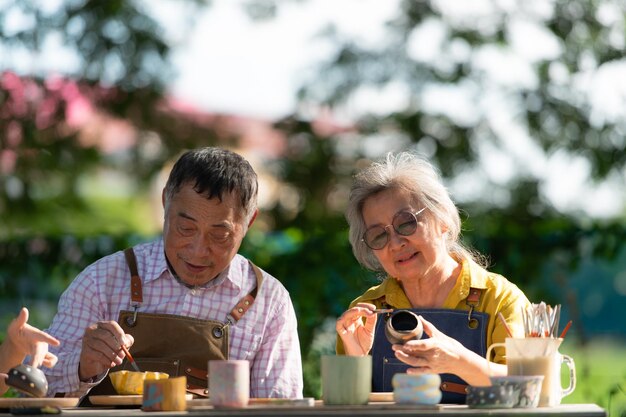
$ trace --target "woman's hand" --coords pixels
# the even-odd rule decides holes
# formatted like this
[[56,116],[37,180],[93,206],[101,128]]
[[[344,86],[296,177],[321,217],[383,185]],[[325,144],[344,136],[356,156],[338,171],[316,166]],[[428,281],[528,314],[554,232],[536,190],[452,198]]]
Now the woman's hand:
[[13,353],[21,358],[20,363],[26,355],[31,355],[31,366],[38,367],[42,365],[48,367],[53,367],[57,361],[57,357],[48,351],[48,345],[58,346],[59,342],[56,338],[28,324],[29,312],[27,308],[22,308],[18,316],[9,325],[7,331],[7,345],[11,348]]
[[467,350],[462,344],[438,330],[434,325],[420,316],[425,332],[429,337],[428,339],[416,340],[411,340],[402,345],[397,344],[392,347],[398,359],[415,368],[407,370],[407,373],[417,374],[432,373],[457,373],[459,362]]
[[445,373],[454,374],[462,378],[471,385],[489,385],[489,375],[505,373],[507,368],[497,364],[491,364],[484,358],[466,348],[459,342],[440,331],[431,323],[420,316],[425,332],[430,338],[419,340],[412,340],[402,345],[392,345],[396,357],[403,362],[413,367],[407,370],[408,374]]
[[346,354],[353,356],[363,356],[368,354],[373,345],[375,328],[377,320],[377,313],[373,312],[376,308],[375,305],[367,303],[358,303],[357,305],[343,313],[336,322],[336,330],[343,342]]

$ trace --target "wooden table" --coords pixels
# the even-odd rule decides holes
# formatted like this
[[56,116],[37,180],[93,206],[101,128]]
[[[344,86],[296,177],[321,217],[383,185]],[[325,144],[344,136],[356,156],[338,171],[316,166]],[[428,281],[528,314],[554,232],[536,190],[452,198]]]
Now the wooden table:
[[[367,416],[380,417],[406,416],[421,417],[460,416],[489,416],[493,417],[552,416],[579,417],[606,417],[608,413],[604,409],[594,404],[569,404],[552,407],[529,409],[471,409],[464,405],[441,405],[429,407],[398,405],[391,403],[372,403],[362,406],[325,406],[320,401],[316,401],[314,406],[252,406],[241,409],[215,409],[209,406],[196,406],[185,412],[156,412],[151,413],[142,411],[138,408],[85,408],[63,409],[60,416],[73,417],[92,417],[101,416],[105,417],[168,416],[179,416],[183,415],[192,417],[215,416],[268,417],[332,417],[336,416],[345,417]],[[5,410],[0,410],[0,417],[13,416]],[[21,414],[25,415],[41,415],[39,414]]]

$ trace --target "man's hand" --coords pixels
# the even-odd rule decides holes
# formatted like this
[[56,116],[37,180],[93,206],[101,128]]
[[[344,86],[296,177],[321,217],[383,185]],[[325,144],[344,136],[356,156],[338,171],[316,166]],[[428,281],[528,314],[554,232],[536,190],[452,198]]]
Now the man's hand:
[[87,328],[83,337],[79,368],[79,377],[81,381],[86,381],[96,376],[100,375],[109,369],[122,363],[125,355],[121,347],[122,344],[128,348],[135,342],[131,335],[125,333],[116,321],[101,321],[92,325]]

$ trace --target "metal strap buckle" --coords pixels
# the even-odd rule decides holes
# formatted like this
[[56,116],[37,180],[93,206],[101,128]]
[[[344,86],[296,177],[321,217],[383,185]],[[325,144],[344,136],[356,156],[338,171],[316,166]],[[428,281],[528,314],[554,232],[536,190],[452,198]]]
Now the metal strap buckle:
[[230,314],[226,317],[226,322],[219,326],[214,327],[212,331],[213,336],[218,339],[223,337],[226,328],[233,324]]
[[136,324],[137,320],[137,316],[139,305],[140,304],[136,304],[132,306],[134,310],[132,318],[131,317],[127,317],[126,320],[126,324],[130,327],[134,327]]

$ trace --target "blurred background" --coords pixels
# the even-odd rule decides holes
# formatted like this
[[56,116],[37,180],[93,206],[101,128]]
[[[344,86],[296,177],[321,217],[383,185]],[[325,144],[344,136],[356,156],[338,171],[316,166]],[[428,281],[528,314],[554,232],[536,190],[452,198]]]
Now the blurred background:
[[355,297],[381,278],[359,266],[352,255],[343,214],[353,172],[390,151],[415,150],[437,165],[463,217],[463,240],[490,258],[491,268],[519,285],[532,301],[563,305],[562,324],[574,321],[561,351],[576,358],[578,387],[564,402],[595,402],[614,415],[626,416],[626,148],[626,2],[622,0],[479,0],[468,2],[449,0],[214,0],[0,0],[0,338],[22,304],[31,308],[31,322],[44,329],[50,323],[60,294],[84,267],[104,255],[159,236],[162,220],[160,193],[171,164],[185,148],[221,145],[246,155],[259,174],[261,215],[245,239],[242,252],[283,282],[293,298],[298,317],[305,372],[305,395],[319,397],[319,356],[334,351],[334,321]]

